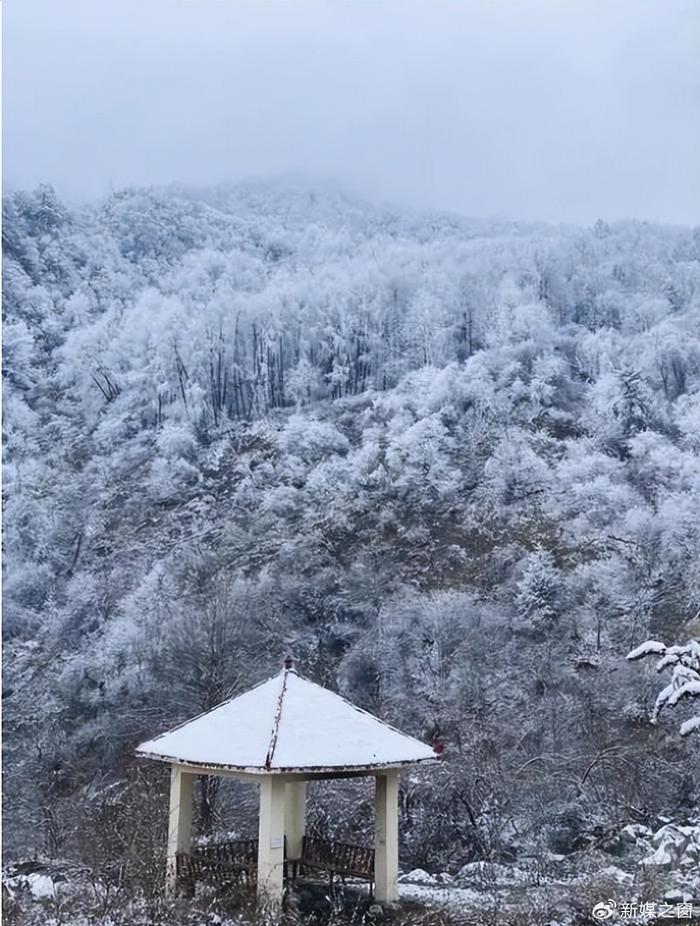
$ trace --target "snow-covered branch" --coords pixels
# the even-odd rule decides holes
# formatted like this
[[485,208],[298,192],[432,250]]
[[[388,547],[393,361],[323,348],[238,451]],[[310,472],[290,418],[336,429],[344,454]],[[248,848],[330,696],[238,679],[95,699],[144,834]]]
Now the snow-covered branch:
[[[651,640],[640,645],[627,655],[627,660],[634,661],[652,655],[661,655],[656,667],[659,672],[672,668],[671,681],[658,694],[651,716],[652,723],[656,723],[663,707],[674,707],[681,701],[688,698],[700,697],[700,640],[691,640],[685,645],[667,646],[657,641]],[[700,731],[700,713],[685,721],[680,728],[681,735],[686,736],[692,732]]]

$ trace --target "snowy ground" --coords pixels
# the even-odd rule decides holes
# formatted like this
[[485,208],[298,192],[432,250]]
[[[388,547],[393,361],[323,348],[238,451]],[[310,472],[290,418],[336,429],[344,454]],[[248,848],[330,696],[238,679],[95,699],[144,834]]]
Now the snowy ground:
[[419,901],[430,907],[459,911],[458,923],[515,922],[520,914],[524,922],[564,926],[597,921],[646,923],[659,921],[700,922],[700,827],[669,824],[654,832],[643,826],[625,827],[607,851],[590,851],[572,856],[549,855],[523,860],[515,866],[478,862],[465,866],[454,876],[416,870],[402,875],[400,887],[402,899]]
[[[400,882],[401,908],[391,914],[366,912],[358,919],[318,919],[315,923],[375,923],[380,919],[393,926],[411,922],[428,926],[574,926],[601,921],[616,923],[682,922],[700,924],[700,825],[686,826],[667,822],[654,832],[644,826],[626,826],[607,847],[568,856],[548,855],[521,859],[517,864],[506,865],[481,861],[464,865],[457,873],[431,873],[418,869],[401,874]],[[5,870],[3,902],[7,922],[25,926],[146,926],[157,923],[185,926],[236,926],[253,922],[247,918],[221,916],[203,904],[179,909],[175,920],[153,916],[136,904],[133,917],[119,909],[98,913],[104,896],[86,871],[31,861]],[[366,909],[366,887],[351,884],[350,892]],[[428,919],[415,919],[417,910],[424,912]],[[327,891],[320,885],[316,892],[322,899]],[[303,906],[308,914],[310,893]],[[311,922],[302,918],[293,923]]]

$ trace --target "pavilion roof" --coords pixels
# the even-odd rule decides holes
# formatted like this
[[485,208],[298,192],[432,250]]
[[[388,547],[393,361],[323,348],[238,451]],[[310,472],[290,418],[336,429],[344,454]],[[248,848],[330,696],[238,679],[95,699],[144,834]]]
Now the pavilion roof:
[[137,755],[167,762],[256,773],[346,771],[397,767],[436,759],[431,747],[397,730],[333,692],[302,677],[288,664],[280,674],[139,746]]

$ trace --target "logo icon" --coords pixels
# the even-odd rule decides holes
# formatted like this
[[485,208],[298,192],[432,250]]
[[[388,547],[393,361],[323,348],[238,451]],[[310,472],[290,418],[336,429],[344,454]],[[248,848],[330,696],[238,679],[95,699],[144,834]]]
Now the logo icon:
[[612,916],[616,907],[616,902],[611,899],[605,902],[600,902],[595,905],[592,910],[592,915],[595,920],[600,921],[606,920]]

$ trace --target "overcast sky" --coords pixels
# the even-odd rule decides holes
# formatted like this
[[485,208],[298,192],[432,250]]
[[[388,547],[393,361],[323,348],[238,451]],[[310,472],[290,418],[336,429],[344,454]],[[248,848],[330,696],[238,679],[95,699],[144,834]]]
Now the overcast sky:
[[4,175],[8,187],[29,187],[46,180],[67,197],[91,198],[123,185],[181,181],[204,183],[297,171],[333,179],[375,199],[450,209],[473,215],[588,222],[598,218],[634,217],[685,223],[700,222],[700,4],[695,0],[362,0],[311,2],[294,0],[4,0]]

